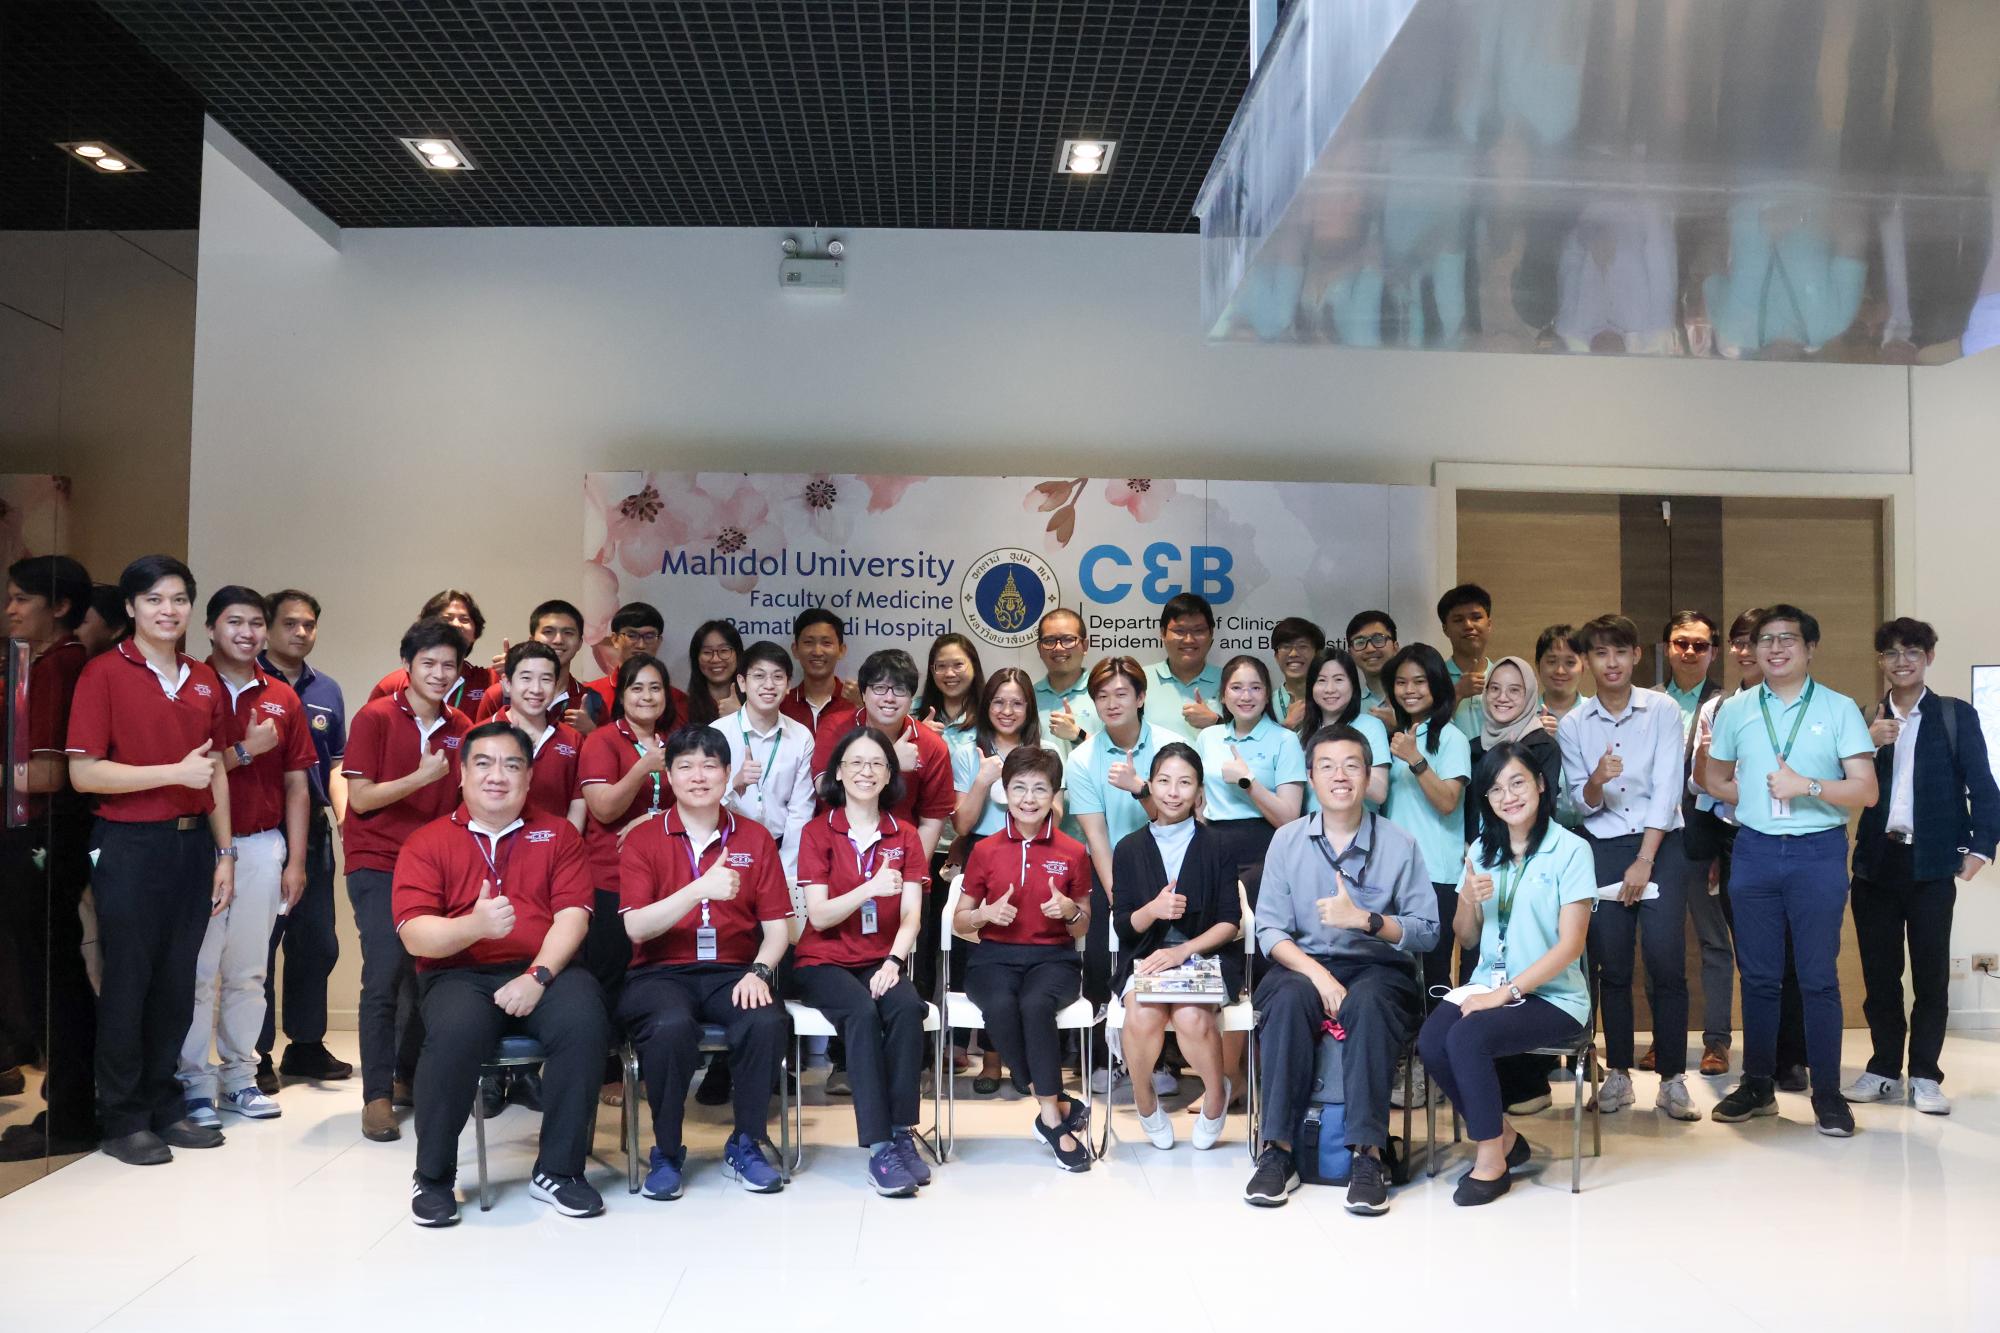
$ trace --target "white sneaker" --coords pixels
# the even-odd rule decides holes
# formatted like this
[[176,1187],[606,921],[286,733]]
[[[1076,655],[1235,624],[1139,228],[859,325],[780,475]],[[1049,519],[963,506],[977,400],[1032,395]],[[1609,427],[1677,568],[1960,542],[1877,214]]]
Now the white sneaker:
[[1156,1110],[1150,1115],[1139,1116],[1139,1123],[1148,1140],[1156,1149],[1164,1151],[1171,1150],[1176,1142],[1171,1117],[1164,1107],[1156,1104]]
[[1586,1107],[1601,1114],[1610,1114],[1635,1103],[1636,1095],[1628,1071],[1612,1070],[1606,1076],[1597,1093]]
[[1913,1077],[1910,1082],[1914,1108],[1921,1113],[1931,1115],[1949,1115],[1951,1110],[1951,1104],[1936,1080]]
[[1226,1079],[1223,1092],[1224,1107],[1222,1114],[1212,1119],[1204,1113],[1198,1113],[1191,1137],[1192,1147],[1198,1151],[1205,1151],[1213,1148],[1221,1138],[1228,1114],[1228,1107],[1233,1091],[1232,1085]]
[[1841,1096],[1850,1103],[1865,1103],[1898,1100],[1901,1096],[1900,1081],[1864,1072],[1841,1090]]
[[1694,1106],[1686,1086],[1685,1074],[1663,1079],[1656,1095],[1655,1108],[1674,1119],[1682,1121],[1699,1121],[1703,1114]]
[[1552,1094],[1548,1092],[1542,1093],[1506,1107],[1506,1112],[1509,1116],[1524,1117],[1535,1115],[1549,1108],[1553,1101]]

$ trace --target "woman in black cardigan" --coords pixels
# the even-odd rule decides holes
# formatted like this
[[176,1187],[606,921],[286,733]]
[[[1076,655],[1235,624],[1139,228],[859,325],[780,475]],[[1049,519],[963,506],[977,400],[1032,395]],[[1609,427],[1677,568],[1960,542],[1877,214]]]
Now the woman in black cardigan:
[[[1153,761],[1147,789],[1159,819],[1123,838],[1113,851],[1113,925],[1119,940],[1120,968],[1114,985],[1120,994],[1127,994],[1132,976],[1178,966],[1195,954],[1218,958],[1231,1002],[1244,984],[1240,938],[1244,926],[1235,868],[1221,841],[1195,821],[1203,783],[1201,759],[1191,746],[1176,741],[1160,748]],[[1121,1041],[1141,1126],[1156,1149],[1172,1148],[1173,1126],[1152,1085],[1170,1017],[1181,1053],[1204,1083],[1192,1138],[1196,1149],[1209,1149],[1219,1140],[1226,1119],[1229,1087],[1225,1074],[1228,1059],[1214,1004],[1127,1004]]]

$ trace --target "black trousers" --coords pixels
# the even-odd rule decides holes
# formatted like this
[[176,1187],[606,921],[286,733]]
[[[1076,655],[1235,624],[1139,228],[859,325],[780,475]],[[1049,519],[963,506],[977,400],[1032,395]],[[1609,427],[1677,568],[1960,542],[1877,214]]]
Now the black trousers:
[[1261,868],[1276,829],[1269,821],[1262,818],[1244,818],[1209,822],[1207,830],[1218,842],[1224,864],[1233,867],[1239,879],[1243,881],[1252,909],[1256,904],[1256,897],[1261,881]]
[[749,970],[746,965],[715,963],[648,966],[634,971],[626,978],[617,1010],[618,1021],[635,1045],[652,1110],[655,1142],[669,1157],[682,1147],[685,1103],[693,1076],[699,1066],[701,1029],[705,1023],[721,1026],[728,1049],[735,1131],[761,1140],[767,1137],[768,1105],[780,1069],[790,1025],[780,998],[759,1008],[738,1008],[730,991]]
[[1417,1041],[1425,1069],[1464,1118],[1468,1136],[1476,1142],[1500,1137],[1505,1106],[1498,1066],[1519,1053],[1575,1040],[1582,1028],[1578,1021],[1551,1002],[1531,994],[1519,1005],[1506,1005],[1465,1016],[1455,1004],[1440,1004],[1427,1019]]
[[[1320,961],[1348,991],[1337,1019],[1347,1033],[1342,1053],[1348,1147],[1387,1147],[1391,1088],[1397,1064],[1422,1016],[1422,996],[1410,968],[1402,963]],[[1259,1020],[1257,1052],[1262,1093],[1262,1138],[1295,1145],[1310,1097],[1317,1047],[1326,1015],[1318,992],[1302,973],[1275,965],[1255,990],[1254,1004]]]
[[894,1129],[915,1126],[919,1120],[927,1006],[907,977],[902,977],[878,1000],[869,995],[869,982],[878,964],[849,968],[827,963],[797,967],[792,977],[800,1001],[825,1013],[844,1042],[860,1145],[869,1146],[889,1140]]
[[592,916],[581,952],[581,962],[597,981],[608,1013],[616,1013],[631,961],[632,945],[620,914],[620,896],[618,890],[599,888],[594,893]]
[[[1799,983],[1794,951],[1788,929],[1785,940],[1775,1063],[1779,1072],[1808,1064],[1803,999]],[[1738,825],[1724,823],[1717,859],[1720,866],[1720,903],[1733,938],[1735,931],[1734,906],[1730,891],[1736,837],[1740,830]]]
[[322,1043],[327,1029],[328,979],[340,955],[335,925],[334,877],[335,863],[327,807],[312,810],[307,823],[306,885],[298,905],[278,916],[274,924],[266,973],[266,1015],[256,1049],[265,1057],[274,1049],[278,1021],[277,958],[281,942],[284,954],[282,997],[283,1027],[288,1043]]
[[[1873,1048],[1867,1071],[1894,1080],[1902,1075],[1906,1038],[1908,1071],[1911,1077],[1942,1081],[1939,1060],[1947,1024],[1950,940],[1957,885],[1952,877],[1919,881],[1911,878],[1911,848],[1890,841],[1873,878],[1853,877],[1850,900],[1864,978],[1864,1013],[1870,1029]],[[1913,1002],[1906,1021],[1903,1004],[1904,959],[1906,940],[1912,977]]]
[[1056,1097],[1062,1094],[1062,1040],[1056,1024],[1057,1014],[1077,1000],[1081,990],[1082,962],[1072,946],[982,943],[974,948],[966,976],[966,993],[985,1018],[987,1035],[1016,1080],[1026,1075],[1037,1097]]
[[513,1018],[493,1002],[494,993],[525,971],[524,964],[451,969],[425,973],[418,981],[425,1037],[415,1081],[416,1172],[428,1181],[445,1185],[455,1180],[459,1139],[477,1094],[480,1070],[504,1034],[526,1034],[542,1044],[547,1053],[542,1080],[542,1122],[536,1171],[558,1176],[582,1176],[592,1134],[608,1024],[594,978],[584,969],[569,968],[558,974],[527,1017]]
[[20,1017],[45,1062],[48,1133],[53,1138],[87,1140],[99,1137],[94,1082],[97,1001],[82,955],[83,934],[79,906],[88,878],[87,823],[80,838],[74,830],[38,823],[34,827],[0,831],[0,891],[4,891],[7,926],[23,987]]
[[1100,882],[1093,863],[1091,881],[1091,915],[1086,934],[1083,958],[1083,995],[1095,1004],[1106,1004],[1112,995],[1112,969],[1110,948],[1112,908],[1108,887]]
[[[1437,944],[1422,957],[1424,994],[1421,1001],[1426,1014],[1438,1004],[1436,987],[1448,989],[1471,980],[1480,955],[1476,945],[1469,949],[1457,945],[1450,923],[1455,917],[1458,895],[1456,883],[1433,883],[1441,926]],[[1451,965],[1454,947],[1458,948],[1458,964],[1455,981]]]
[[[1685,1073],[1689,1002],[1686,974],[1687,865],[1678,830],[1662,837],[1650,878],[1659,885],[1659,897],[1627,906],[1607,901],[1595,902],[1589,928],[1589,961],[1599,980],[1599,1007],[1608,1068],[1629,1071],[1635,1063],[1635,1009],[1633,998],[1635,952],[1643,955],[1653,1012],[1651,1017],[1657,1073],[1664,1079]],[[1641,833],[1603,839],[1585,834],[1594,858],[1597,883],[1609,884],[1622,879],[1644,842]]]
[[391,897],[392,873],[382,870],[356,869],[347,874],[348,891],[362,950],[361,992],[357,1016],[363,1101],[390,1098],[394,1080],[411,1081],[425,1040],[423,1016],[418,1000],[413,963],[394,927]]
[[185,1116],[183,1091],[175,1075],[179,1051],[192,1023],[196,963],[210,914],[216,849],[205,819],[182,831],[173,822],[129,823],[99,819],[92,839],[97,858],[92,876],[103,965],[95,1061],[102,1133],[113,1138],[166,1127]]

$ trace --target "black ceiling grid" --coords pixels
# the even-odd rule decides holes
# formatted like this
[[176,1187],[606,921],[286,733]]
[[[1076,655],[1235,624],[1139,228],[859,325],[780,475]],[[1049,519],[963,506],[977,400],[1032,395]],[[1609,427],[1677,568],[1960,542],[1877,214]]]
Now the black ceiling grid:
[[[418,0],[392,4],[350,0],[100,0],[98,4],[193,87],[219,122],[340,226],[564,225],[905,227],[1192,233],[1194,197],[1248,82],[1245,0],[807,0]],[[1060,139],[1093,134],[1120,141],[1110,174],[1098,180],[1055,171]],[[432,173],[395,141],[414,134],[449,134],[471,155],[476,172]]]

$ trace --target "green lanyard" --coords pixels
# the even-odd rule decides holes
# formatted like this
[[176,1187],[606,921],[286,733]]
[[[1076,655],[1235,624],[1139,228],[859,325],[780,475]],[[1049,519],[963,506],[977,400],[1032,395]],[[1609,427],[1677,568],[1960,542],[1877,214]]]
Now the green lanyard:
[[1511,866],[1512,874],[1505,879],[1496,896],[1498,946],[1496,964],[1504,964],[1506,941],[1512,910],[1520,881],[1525,871],[1527,858],[1523,857]]
[[[783,739],[782,719],[780,724],[775,730],[771,741],[769,753],[762,767],[762,772],[757,784],[761,790],[765,786]],[[746,756],[751,752],[751,738],[747,730],[747,726],[739,720],[739,731]]]
[[1781,764],[1787,760],[1808,712],[1817,683],[1809,679],[1796,717],[1782,749],[1778,745],[1777,732],[1768,711],[1769,686],[1759,693],[1758,699],[1760,710],[1767,733],[1777,761]]
[[[651,809],[656,811],[660,809],[661,781],[661,775],[658,771],[650,775],[652,788]],[[635,740],[633,744],[636,752],[642,759],[647,752],[646,747]]]

